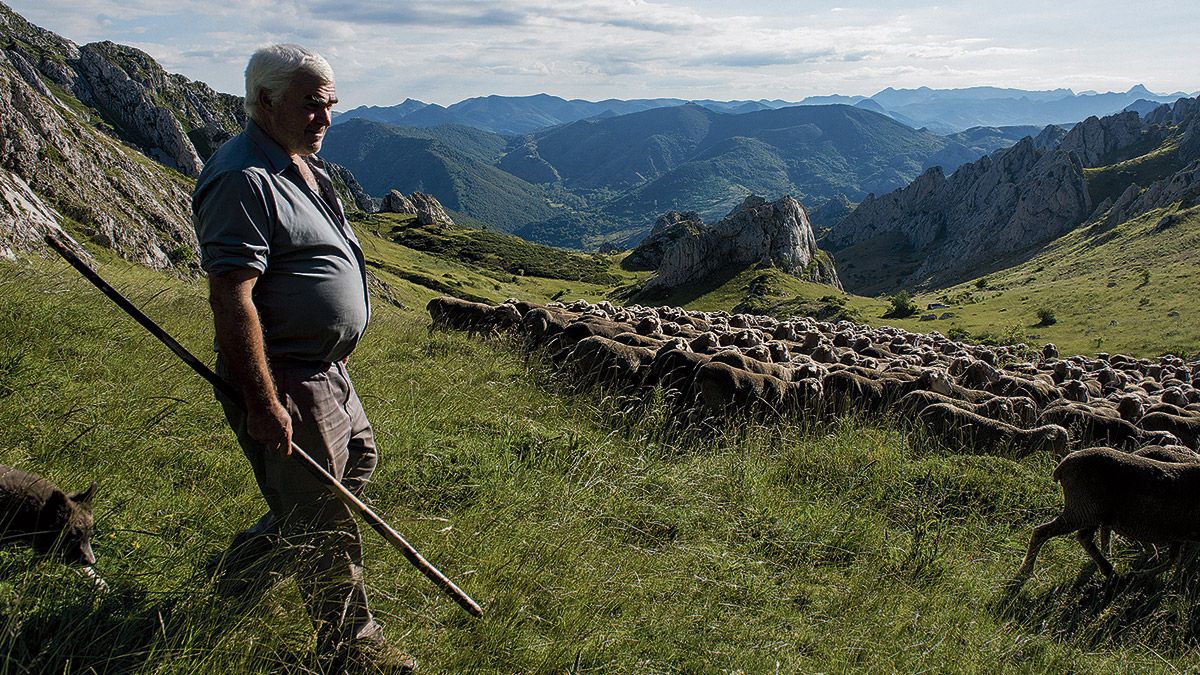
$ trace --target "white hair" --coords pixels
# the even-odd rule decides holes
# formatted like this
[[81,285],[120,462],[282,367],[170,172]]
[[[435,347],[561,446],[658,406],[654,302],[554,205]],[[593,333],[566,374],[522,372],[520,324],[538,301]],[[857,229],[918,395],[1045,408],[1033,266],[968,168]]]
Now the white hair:
[[258,49],[251,57],[245,71],[245,81],[246,93],[243,106],[251,119],[256,119],[260,111],[259,102],[260,92],[267,91],[272,102],[277,102],[281,99],[289,84],[301,73],[307,73],[327,83],[333,83],[334,79],[332,69],[326,60],[316,52],[297,44],[277,44]]

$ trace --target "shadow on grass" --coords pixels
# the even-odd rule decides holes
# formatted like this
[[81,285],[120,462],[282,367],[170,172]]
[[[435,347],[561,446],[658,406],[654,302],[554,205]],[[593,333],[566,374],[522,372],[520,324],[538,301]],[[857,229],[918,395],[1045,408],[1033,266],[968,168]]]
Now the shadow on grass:
[[1005,618],[1021,624],[1036,632],[1047,632],[1056,639],[1093,648],[1136,645],[1147,646],[1168,657],[1181,655],[1195,650],[1200,644],[1200,549],[1193,547],[1186,551],[1178,567],[1159,575],[1143,576],[1136,573],[1154,565],[1155,553],[1146,549],[1125,563],[1123,572],[1111,579],[1104,577],[1093,562],[1088,562],[1070,584],[1061,584],[1030,593],[1020,591],[1024,585],[1015,579],[1007,583],[993,603],[993,610]]
[[182,671],[274,672],[285,664],[289,672],[318,672],[313,654],[276,642],[251,652],[231,645],[248,643],[252,638],[227,640],[230,633],[254,631],[254,622],[237,620],[252,611],[251,602],[262,595],[253,593],[231,600],[213,595],[199,575],[168,592],[154,592],[128,582],[111,579],[113,589],[104,593],[69,567],[39,561],[20,569],[22,561],[10,559],[0,566],[0,673],[96,672],[101,673],[148,672],[171,662]]

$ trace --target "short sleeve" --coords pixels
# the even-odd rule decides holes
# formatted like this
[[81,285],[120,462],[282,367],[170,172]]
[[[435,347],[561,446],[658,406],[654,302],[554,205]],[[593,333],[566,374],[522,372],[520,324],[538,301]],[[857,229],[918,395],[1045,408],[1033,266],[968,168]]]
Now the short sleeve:
[[266,270],[271,238],[271,217],[265,193],[255,177],[242,171],[232,171],[216,177],[196,195],[193,204],[193,222],[200,248],[201,267],[211,275],[217,276],[239,269],[254,269],[261,273]]

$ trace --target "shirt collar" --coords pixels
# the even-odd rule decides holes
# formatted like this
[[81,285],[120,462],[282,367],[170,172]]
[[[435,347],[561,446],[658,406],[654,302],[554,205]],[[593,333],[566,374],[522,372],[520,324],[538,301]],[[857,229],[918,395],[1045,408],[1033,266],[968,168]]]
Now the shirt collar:
[[262,152],[269,162],[274,173],[281,173],[292,165],[292,159],[288,152],[264,131],[254,120],[250,119],[247,123],[246,129],[250,138]]

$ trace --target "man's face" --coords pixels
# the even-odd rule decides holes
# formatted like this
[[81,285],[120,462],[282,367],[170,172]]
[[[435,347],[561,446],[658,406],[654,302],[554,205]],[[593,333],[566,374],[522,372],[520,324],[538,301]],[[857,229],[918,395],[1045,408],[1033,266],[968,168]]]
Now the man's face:
[[278,102],[273,103],[266,97],[261,101],[264,130],[292,155],[310,155],[319,151],[325,132],[331,123],[330,112],[337,101],[334,83],[324,81],[310,74],[301,72],[295,77]]

